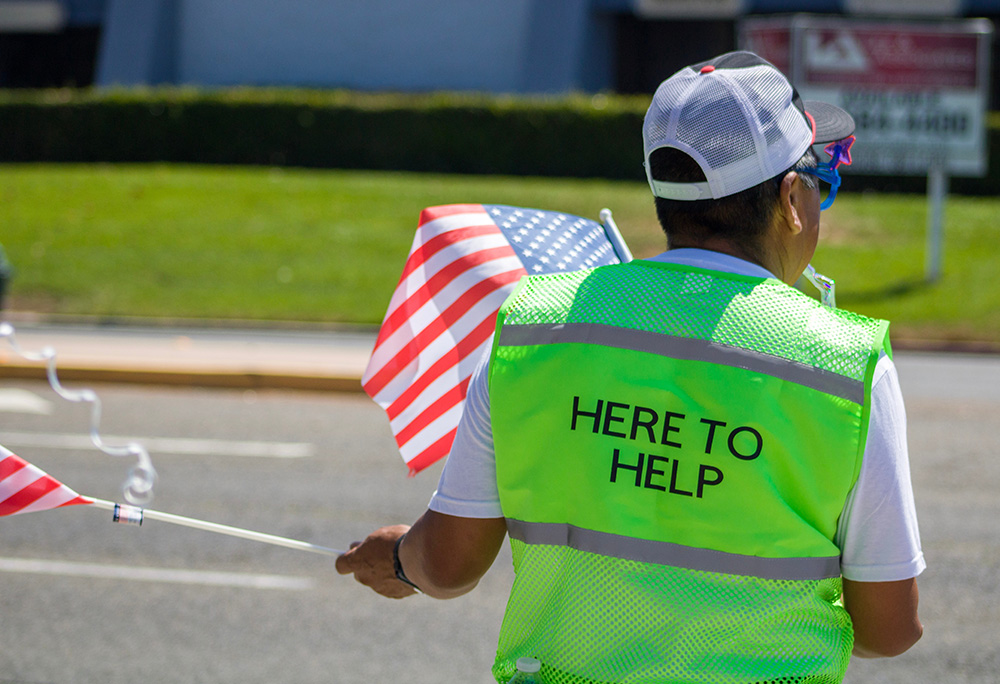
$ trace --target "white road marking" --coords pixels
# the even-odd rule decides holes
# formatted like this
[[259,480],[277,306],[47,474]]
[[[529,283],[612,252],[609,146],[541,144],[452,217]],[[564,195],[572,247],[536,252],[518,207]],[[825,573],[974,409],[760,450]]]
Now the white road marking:
[[31,414],[48,415],[52,414],[52,403],[29,391],[17,388],[1,388],[0,393],[0,412],[27,413]]
[[260,589],[307,590],[314,588],[313,580],[302,577],[274,575],[169,569],[31,559],[0,558],[0,572],[22,573],[134,581],[158,582]]
[[[201,455],[294,459],[312,457],[315,453],[314,445],[308,443],[292,442],[236,441],[232,440],[147,437],[129,437],[109,435],[101,435],[104,444],[115,446],[137,441],[152,454]],[[88,449],[94,447],[89,435],[16,432],[2,431],[0,435],[0,442],[9,448],[31,447],[57,449]]]

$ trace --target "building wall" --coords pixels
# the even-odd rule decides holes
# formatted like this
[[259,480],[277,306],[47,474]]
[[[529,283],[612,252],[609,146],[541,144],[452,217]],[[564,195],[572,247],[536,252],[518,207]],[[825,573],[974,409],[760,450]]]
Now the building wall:
[[209,0],[109,0],[97,80],[99,84],[179,83],[212,86],[252,85],[333,87],[369,90],[469,90],[501,92],[558,92],[609,88],[612,32],[587,0],[504,0],[500,2],[471,2],[464,0]]
[[865,15],[875,12],[930,18],[1000,13],[1000,0],[501,0],[497,2],[478,0],[61,0],[70,3],[71,15],[91,15],[102,6],[104,13],[95,82],[99,85],[188,84],[207,86],[305,86],[367,90],[448,90],[520,93],[549,93],[614,91],[647,93],[677,68],[736,47],[736,26],[739,18],[751,13],[787,13],[803,11]]

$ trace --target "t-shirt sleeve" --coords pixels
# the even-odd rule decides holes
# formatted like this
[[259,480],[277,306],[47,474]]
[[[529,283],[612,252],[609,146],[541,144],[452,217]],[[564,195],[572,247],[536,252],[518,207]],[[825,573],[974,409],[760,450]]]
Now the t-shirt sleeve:
[[848,498],[839,525],[836,541],[841,550],[841,572],[846,579],[862,582],[896,581],[915,577],[925,569],[926,565],[922,552],[911,480],[906,434],[906,415],[895,366],[888,356],[883,355],[877,364],[872,387],[870,422],[864,454],[858,480]]
[[488,383],[488,363],[490,352],[488,348],[470,378],[464,409],[451,450],[441,475],[438,486],[429,503],[429,508],[437,512],[460,517],[475,518],[494,518],[503,516],[500,504],[497,483],[492,429],[490,419],[490,403]]

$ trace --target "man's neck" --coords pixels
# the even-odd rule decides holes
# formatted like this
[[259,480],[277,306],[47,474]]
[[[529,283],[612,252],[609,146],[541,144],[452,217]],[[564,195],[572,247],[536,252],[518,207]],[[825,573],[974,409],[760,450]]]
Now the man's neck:
[[668,246],[668,251],[687,248],[708,250],[741,259],[759,266],[772,273],[777,275],[774,265],[766,263],[766,259],[762,259],[750,254],[739,246],[723,239],[715,238],[710,238],[699,242],[671,241]]

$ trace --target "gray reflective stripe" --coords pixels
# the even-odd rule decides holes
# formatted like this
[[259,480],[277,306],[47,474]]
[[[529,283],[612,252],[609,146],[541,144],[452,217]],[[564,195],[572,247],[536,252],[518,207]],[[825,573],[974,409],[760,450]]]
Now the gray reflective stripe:
[[506,522],[510,537],[526,543],[569,547],[581,551],[617,558],[697,570],[779,580],[818,580],[840,576],[840,556],[826,557],[773,558],[728,553],[670,543],[647,540],[590,530],[563,523],[531,523],[508,518]]
[[595,323],[504,325],[500,332],[499,346],[522,346],[561,343],[588,343],[617,348],[650,353],[675,359],[703,361],[758,372],[789,381],[860,404],[864,402],[864,382],[823,369],[760,352],[730,346],[707,340],[679,337],[655,332]]

